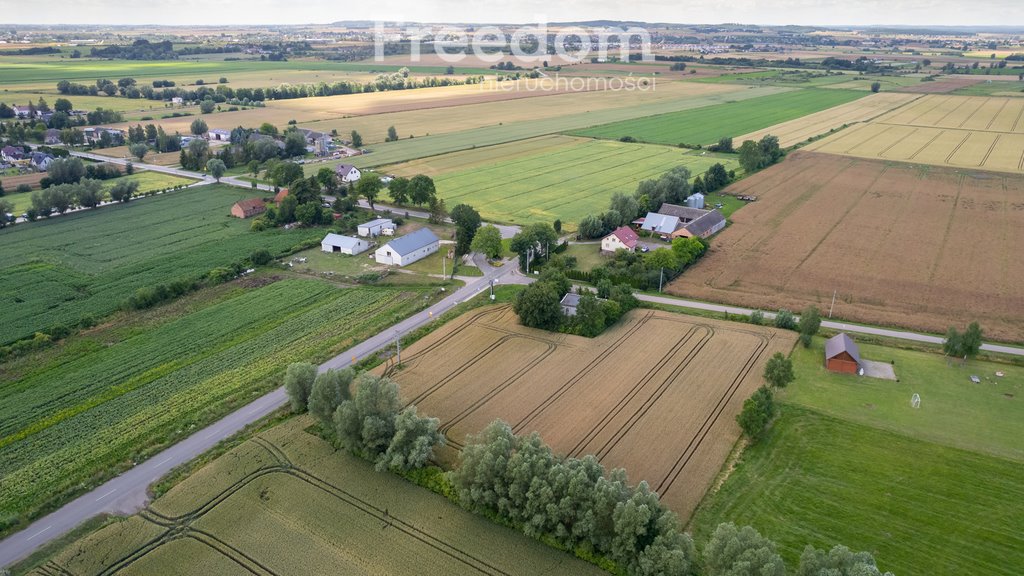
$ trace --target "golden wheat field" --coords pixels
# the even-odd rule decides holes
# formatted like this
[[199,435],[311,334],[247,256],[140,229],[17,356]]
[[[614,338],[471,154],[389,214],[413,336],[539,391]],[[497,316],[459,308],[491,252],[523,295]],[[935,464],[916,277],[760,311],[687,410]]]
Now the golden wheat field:
[[608,468],[625,467],[632,482],[647,481],[684,520],[688,518],[721,468],[740,432],[735,420],[743,402],[762,382],[763,365],[774,352],[787,352],[794,344],[794,333],[650,310],[634,311],[602,335],[593,339],[521,327],[510,306],[498,306],[468,313],[405,350],[402,369],[391,374],[400,384],[405,401],[416,404],[422,413],[440,418],[448,444],[444,458],[452,460],[468,434],[477,433],[496,418],[508,422],[518,434],[538,432],[559,454],[577,456],[595,454]]
[[738,144],[747,140],[759,140],[767,135],[773,135],[779,138],[781,146],[786,147],[792,146],[850,124],[862,122],[870,120],[918,98],[916,95],[895,93],[877,93],[860,99],[747,134],[733,139]]
[[928,95],[865,124],[859,125],[809,145],[806,150],[851,156],[1018,173],[1024,172],[1024,100],[1000,97]]
[[335,449],[329,443],[306,431],[314,422],[309,416],[294,418],[251,439],[202,468],[133,517],[114,522],[71,544],[33,572],[37,575],[68,574],[182,575],[187,574],[231,575],[316,574],[565,574],[596,575],[604,572],[570,555],[464,510],[450,502],[393,474],[374,472],[372,464]]

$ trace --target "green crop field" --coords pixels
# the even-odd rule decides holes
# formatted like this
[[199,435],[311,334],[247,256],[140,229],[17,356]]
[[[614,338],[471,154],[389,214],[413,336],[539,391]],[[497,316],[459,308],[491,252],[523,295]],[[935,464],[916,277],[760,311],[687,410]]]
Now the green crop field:
[[[376,167],[454,152],[511,142],[562,132],[568,132],[625,120],[632,120],[646,116],[705,107],[732,101],[742,101],[785,92],[785,88],[767,87],[751,87],[732,92],[667,100],[648,105],[609,109],[587,112],[574,112],[573,107],[567,107],[565,115],[535,120],[527,120],[484,127],[443,134],[435,134],[371,146],[372,153],[343,160],[360,168]],[[319,168],[340,163],[340,161],[324,163],[309,163],[305,168],[307,175],[315,174]],[[305,127],[316,127],[318,123],[308,123]]]
[[194,473],[137,516],[117,521],[73,543],[47,561],[32,574],[69,573],[179,574],[184,573],[227,574],[267,573],[272,574],[547,574],[590,575],[605,574],[600,569],[480,516],[476,516],[441,497],[389,473],[376,473],[370,463],[356,458],[303,430],[312,420],[302,416],[264,432]]
[[[718,161],[731,170],[737,166],[731,157],[715,157],[669,147],[598,140],[575,139],[561,135],[538,139],[548,144],[534,150],[535,140],[465,152],[389,168],[388,170],[406,176],[424,171],[424,165],[455,167],[473,162],[481,165],[450,171],[443,170],[434,178],[438,193],[450,208],[462,202],[476,207],[484,218],[491,221],[512,223],[549,222],[558,219],[571,226],[587,215],[605,210],[613,192],[633,193],[639,180],[656,178],[675,166],[687,166],[696,177]],[[482,164],[479,155],[491,155],[492,161]],[[530,147],[530,153],[518,154],[519,147]]]
[[273,278],[259,276],[210,289],[154,310],[125,314],[113,323],[68,339],[61,345],[0,365],[0,519],[26,519],[73,494],[93,486],[98,479],[180,438],[238,406],[280,385],[280,373],[290,362],[327,359],[422,305],[424,292],[422,288],[340,288],[321,280],[289,279],[273,282]]
[[[946,574],[1015,575],[1024,563],[1024,536],[1018,528],[1024,513],[1024,456],[1020,442],[1024,420],[1024,368],[972,360],[966,367],[948,366],[941,355],[861,345],[862,358],[894,362],[899,382],[830,374],[821,367],[822,341],[818,338],[810,351],[798,347],[793,354],[797,380],[781,394],[782,410],[765,440],[747,449],[719,491],[707,497],[691,523],[699,542],[721,521],[749,524],[779,543],[783,556],[794,566],[804,545],[830,547],[839,543],[873,553],[881,568],[903,576]],[[920,409],[909,406],[912,393],[921,394]],[[973,384],[968,376],[978,375],[983,383]]]
[[228,216],[232,203],[251,196],[251,191],[227,186],[205,186],[153,197],[141,201],[56,217],[50,220],[0,229],[0,299],[5,317],[0,327],[0,343],[7,343],[56,326],[73,325],[87,316],[101,317],[113,311],[136,289],[201,276],[213,268],[239,262],[257,249],[266,249],[275,255],[320,238],[323,232],[317,229],[273,230],[257,233],[249,232],[250,223]]
[[613,123],[572,132],[577,135],[598,138],[617,139],[628,136],[639,141],[672,145],[683,143],[692,145],[713,143],[724,137],[734,137],[846,103],[865,96],[866,92],[849,90],[802,89],[795,91],[735,102],[729,102],[710,107],[645,117],[634,120]]

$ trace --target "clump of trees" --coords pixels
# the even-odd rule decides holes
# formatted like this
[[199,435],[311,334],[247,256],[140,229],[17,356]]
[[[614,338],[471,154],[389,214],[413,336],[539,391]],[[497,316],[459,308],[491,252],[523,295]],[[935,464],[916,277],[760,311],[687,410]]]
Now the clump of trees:
[[797,326],[800,335],[799,340],[805,348],[809,348],[812,342],[813,336],[817,334],[820,328],[821,322],[820,312],[816,306],[810,306],[805,309],[801,315]]
[[518,293],[512,307],[523,325],[553,331],[560,331],[591,337],[596,336],[619,320],[626,313],[640,304],[627,285],[614,285],[606,279],[599,284],[597,294],[587,288],[578,290],[579,300],[575,315],[570,316],[564,315],[560,302],[573,286],[564,274],[562,262],[553,258],[542,272],[538,280]]
[[[389,470],[404,472],[423,467],[432,456],[434,448],[444,442],[437,419],[418,416],[415,406],[402,408],[398,384],[389,379],[366,373],[356,376],[353,370],[329,370],[318,374],[315,366],[305,363],[294,363],[286,371],[284,383],[293,411],[312,413],[324,428],[332,432],[337,443],[353,453],[374,462],[379,471]],[[350,395],[350,389],[354,384],[356,392]]]
[[979,351],[982,343],[983,333],[981,328],[977,322],[972,322],[963,333],[952,326],[949,327],[943,345],[943,351],[948,357],[960,358],[964,361],[971,357],[975,356]]
[[675,514],[668,510],[645,482],[630,487],[624,469],[606,470],[595,457],[563,458],[555,455],[536,433],[523,437],[516,436],[507,423],[496,421],[468,441],[461,453],[459,466],[451,475],[459,500],[464,507],[506,522],[532,537],[544,537],[582,555],[600,556],[610,559],[631,574],[693,574],[695,555],[692,540],[681,528]]
[[752,441],[756,441],[762,438],[769,424],[776,414],[776,407],[774,403],[773,390],[785,387],[795,379],[791,359],[777,351],[765,365],[763,377],[769,386],[763,386],[758,389],[745,401],[741,410],[736,419],[744,434]]
[[[456,228],[456,254],[461,255],[469,253],[472,249],[471,247],[478,230],[481,227],[482,221],[480,214],[473,208],[466,204],[459,204],[451,209],[449,216]],[[500,233],[498,250],[500,251]]]
[[470,248],[473,252],[477,252],[483,254],[488,258],[492,260],[496,259],[501,255],[502,249],[502,240],[500,230],[492,225],[487,225],[479,228],[476,232],[470,244]]
[[767,135],[757,142],[750,140],[744,141],[738,150],[740,166],[749,174],[778,162],[783,157],[783,153],[780,147],[778,137],[771,135]]

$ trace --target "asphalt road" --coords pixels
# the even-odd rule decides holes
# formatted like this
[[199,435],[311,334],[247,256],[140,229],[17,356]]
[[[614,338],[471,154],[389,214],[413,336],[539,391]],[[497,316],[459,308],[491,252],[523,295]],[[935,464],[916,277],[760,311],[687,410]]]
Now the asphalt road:
[[[194,433],[190,436],[33,523],[23,530],[0,541],[0,566],[8,566],[28,556],[41,546],[66,533],[91,517],[104,513],[127,515],[138,511],[148,502],[147,487],[175,467],[192,460],[250,424],[259,420],[287,403],[287,398],[283,388],[279,388],[228,415],[215,423]],[[321,372],[334,368],[343,368],[393,344],[395,338],[430,322],[456,305],[488,289],[492,280],[497,282],[518,281],[513,275],[516,266],[510,262],[501,267],[491,269],[435,304],[382,331],[322,364],[319,368]]]

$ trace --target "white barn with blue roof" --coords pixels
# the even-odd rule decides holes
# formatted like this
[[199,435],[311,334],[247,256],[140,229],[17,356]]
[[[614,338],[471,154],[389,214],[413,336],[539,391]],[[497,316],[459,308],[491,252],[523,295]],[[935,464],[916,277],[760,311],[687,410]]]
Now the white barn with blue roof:
[[375,252],[375,259],[378,264],[404,266],[422,259],[438,251],[440,240],[429,228],[422,228],[407,235],[397,238],[378,248]]

